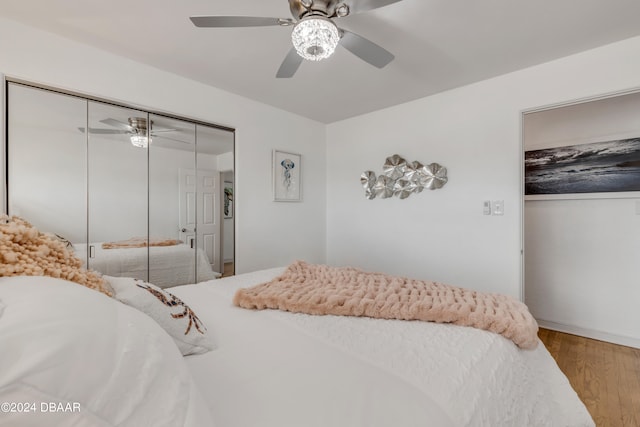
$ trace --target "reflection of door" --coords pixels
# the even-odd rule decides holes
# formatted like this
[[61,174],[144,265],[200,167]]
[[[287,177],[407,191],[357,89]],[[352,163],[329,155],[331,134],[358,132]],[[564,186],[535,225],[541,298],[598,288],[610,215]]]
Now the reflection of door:
[[[220,198],[218,189],[220,185],[219,175],[213,170],[198,169],[197,173],[192,169],[180,169],[180,204],[180,237],[184,242],[193,246],[196,245],[205,255],[212,269],[218,272],[222,272],[221,242],[220,238],[221,234],[220,205]],[[202,258],[198,255],[197,262],[201,262]]]

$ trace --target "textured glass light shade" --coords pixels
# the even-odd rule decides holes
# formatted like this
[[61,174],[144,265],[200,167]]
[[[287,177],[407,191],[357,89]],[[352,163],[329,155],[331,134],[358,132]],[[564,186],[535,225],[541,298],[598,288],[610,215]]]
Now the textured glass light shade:
[[292,42],[298,54],[305,59],[317,61],[327,58],[334,52],[340,38],[338,30],[335,24],[326,18],[317,16],[311,16],[303,19],[297,23],[292,32]]
[[133,134],[130,138],[131,144],[137,147],[142,148],[146,148],[148,145],[150,141],[146,136],[134,135]]

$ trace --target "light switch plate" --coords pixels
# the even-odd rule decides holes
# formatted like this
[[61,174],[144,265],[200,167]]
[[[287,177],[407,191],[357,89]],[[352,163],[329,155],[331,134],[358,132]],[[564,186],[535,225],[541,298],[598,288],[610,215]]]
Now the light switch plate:
[[491,215],[492,210],[491,207],[491,202],[488,200],[487,200],[483,202],[483,214],[486,215]]

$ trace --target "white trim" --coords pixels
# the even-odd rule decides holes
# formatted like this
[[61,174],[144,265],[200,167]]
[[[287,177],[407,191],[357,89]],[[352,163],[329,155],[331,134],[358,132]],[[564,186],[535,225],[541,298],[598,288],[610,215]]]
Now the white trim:
[[581,327],[553,322],[540,319],[536,319],[540,327],[552,330],[571,334],[616,344],[640,349],[640,339],[631,337],[623,336]]
[[578,98],[572,100],[543,105],[522,110],[523,115],[524,114],[534,113],[553,109],[563,107],[580,104],[588,102],[601,100],[640,92],[640,87],[635,87],[633,88],[599,94]]
[[524,195],[524,201],[560,200],[577,200],[600,199],[626,199],[633,198],[640,199],[640,192],[636,191],[634,192],[617,192],[595,193],[578,193],[556,194]]
[[524,125],[525,113],[521,111],[519,114],[520,138],[520,149],[518,153],[518,157],[520,174],[519,180],[520,188],[520,211],[519,226],[520,230],[519,237],[519,247],[520,251],[519,266],[519,278],[520,282],[519,291],[520,301],[525,302],[526,295],[525,280],[525,199],[523,196],[525,192],[525,180],[524,176],[525,172],[524,155]]
[[7,169],[6,171],[7,161],[5,158],[6,152],[6,110],[5,110],[7,102],[6,85],[6,78],[4,74],[0,72],[0,116],[1,114],[0,123],[0,172],[1,176],[0,181],[1,185],[0,190],[0,203],[2,204],[0,208],[0,213],[6,213],[7,199],[7,190],[8,184],[6,179]]

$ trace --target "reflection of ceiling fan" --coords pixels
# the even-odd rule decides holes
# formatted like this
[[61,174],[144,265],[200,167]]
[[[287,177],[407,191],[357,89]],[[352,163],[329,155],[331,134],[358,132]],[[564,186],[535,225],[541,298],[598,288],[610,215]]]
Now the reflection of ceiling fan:
[[[144,148],[153,140],[147,138],[147,119],[142,117],[131,117],[127,119],[129,124],[110,118],[99,121],[116,129],[93,128],[89,128],[89,133],[96,134],[126,134],[130,135],[130,141],[134,146]],[[189,143],[185,141],[172,138],[165,135],[160,135],[160,133],[173,132],[179,132],[179,129],[156,127],[152,126],[154,121],[150,120],[149,137],[159,137],[183,143]],[[80,132],[84,132],[84,128],[79,128]]]
[[339,43],[352,53],[371,65],[382,68],[394,59],[394,55],[366,38],[336,26],[333,19],[347,16],[353,14],[375,9],[401,1],[402,0],[288,0],[291,12],[295,19],[285,18],[252,17],[238,16],[190,16],[191,21],[198,27],[245,27],[268,26],[293,26],[292,37],[293,47],[286,56],[276,75],[277,78],[288,78],[294,75],[304,59],[317,61],[329,57]]

